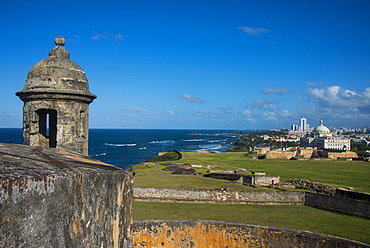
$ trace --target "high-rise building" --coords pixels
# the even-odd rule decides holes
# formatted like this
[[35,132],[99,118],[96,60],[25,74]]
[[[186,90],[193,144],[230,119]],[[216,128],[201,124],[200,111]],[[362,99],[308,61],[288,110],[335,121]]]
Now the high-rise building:
[[305,132],[309,131],[309,127],[307,123],[307,119],[305,118],[301,118],[300,120],[300,124],[299,131]]
[[292,126],[291,124],[291,131],[298,131],[299,129],[298,125],[293,124]]

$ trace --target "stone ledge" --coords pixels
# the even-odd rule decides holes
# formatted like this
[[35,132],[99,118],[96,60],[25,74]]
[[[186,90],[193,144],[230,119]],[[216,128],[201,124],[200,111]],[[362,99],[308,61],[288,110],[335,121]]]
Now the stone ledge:
[[134,247],[198,247],[209,247],[210,243],[214,247],[285,247],[289,248],[302,247],[324,247],[328,248],[345,247],[364,247],[369,248],[369,245],[362,243],[332,236],[305,231],[278,227],[218,221],[196,220],[143,220],[139,221],[134,221],[133,228],[133,239]]

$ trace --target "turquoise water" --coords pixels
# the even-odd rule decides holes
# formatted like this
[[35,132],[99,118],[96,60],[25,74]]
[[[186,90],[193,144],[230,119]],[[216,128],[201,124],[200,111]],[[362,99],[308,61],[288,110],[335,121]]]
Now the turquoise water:
[[[202,149],[209,149],[215,152],[224,152],[232,148],[232,142],[237,140],[240,136],[231,134],[232,130],[174,130],[132,129],[89,129],[89,156],[93,157],[104,162],[112,164],[122,168],[128,168],[133,165],[155,156],[160,152],[166,152],[175,150],[192,151]],[[16,129],[0,128],[0,143],[14,143],[23,144],[22,129]]]

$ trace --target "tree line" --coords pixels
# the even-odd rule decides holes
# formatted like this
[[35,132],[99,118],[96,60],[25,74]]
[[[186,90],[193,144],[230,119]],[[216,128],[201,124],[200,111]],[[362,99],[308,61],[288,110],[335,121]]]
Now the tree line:
[[272,149],[299,146],[299,142],[285,141],[280,141],[272,139],[267,139],[259,138],[263,135],[267,135],[270,137],[283,137],[288,138],[288,130],[270,130],[268,131],[259,131],[253,132],[247,133],[249,132],[239,132],[234,134],[241,134],[242,136],[236,141],[232,145],[236,146],[228,151],[232,152],[249,151],[253,150],[254,147],[269,147]]

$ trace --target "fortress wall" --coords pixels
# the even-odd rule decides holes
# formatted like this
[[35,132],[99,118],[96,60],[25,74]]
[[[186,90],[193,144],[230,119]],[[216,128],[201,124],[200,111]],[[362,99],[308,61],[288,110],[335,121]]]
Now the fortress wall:
[[95,175],[76,174],[63,176],[38,178],[24,178],[12,183],[12,193],[8,198],[1,194],[0,209],[0,247],[127,247],[131,247],[131,237],[127,236],[131,233],[132,212],[131,201],[128,182],[125,174]]
[[261,186],[268,186],[274,184],[280,183],[280,176],[259,175],[242,175],[243,179],[243,183],[248,185]]
[[212,247],[261,247],[278,248],[285,247],[289,248],[298,247],[324,247],[328,248],[347,247],[370,247],[370,246],[362,243],[336,237],[304,231],[267,226],[217,221],[191,220],[146,220],[144,221],[135,221],[133,225],[133,239],[134,247],[138,247],[142,248],[149,247],[191,247],[195,248]]
[[224,190],[177,189],[163,188],[146,188],[134,187],[134,199],[147,201],[170,202],[188,202],[211,203],[226,203],[249,204],[294,205],[304,205],[338,213],[345,214],[367,219],[370,219],[370,202],[369,202],[341,197],[318,194],[301,191],[250,191],[238,190],[234,191]]
[[280,176],[276,176],[262,175],[256,175],[254,176],[255,180],[255,185],[260,186],[268,186],[272,184],[275,184],[280,183]]
[[132,221],[132,190],[133,178],[132,173],[90,158],[56,149],[7,144],[0,144],[0,247],[72,247],[76,248],[95,247],[132,247],[131,227]]
[[328,152],[327,157],[331,159],[335,160],[339,158],[358,158],[358,156],[356,152],[348,151],[344,151],[346,152]]
[[368,193],[364,193],[356,192],[341,188],[337,188],[336,191],[336,196],[344,197],[357,200],[365,201],[370,202],[370,194]]
[[349,215],[367,219],[370,219],[370,202],[363,201],[346,198],[334,196],[330,196],[306,192],[305,197],[305,205],[308,206],[317,208],[333,212]]
[[304,158],[311,158],[313,151],[313,149],[300,149],[300,156]]
[[266,159],[291,159],[291,158],[296,156],[297,152],[298,151],[288,151],[274,150],[270,150],[266,155]]
[[192,202],[226,203],[253,204],[293,204],[304,205],[304,192],[280,191],[257,191],[240,190],[236,191],[222,190],[210,190],[188,189],[155,188],[134,187],[134,198],[138,200],[157,201],[161,201]]

